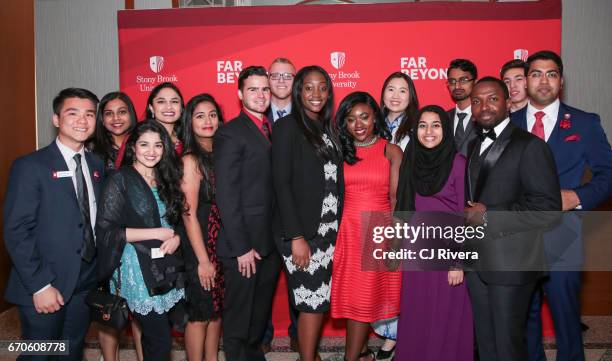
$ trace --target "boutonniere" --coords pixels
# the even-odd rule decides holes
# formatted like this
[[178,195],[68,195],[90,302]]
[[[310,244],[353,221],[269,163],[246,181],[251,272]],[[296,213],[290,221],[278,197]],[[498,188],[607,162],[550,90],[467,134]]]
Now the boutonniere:
[[99,172],[100,171],[94,171],[93,173],[93,177],[95,181],[99,181],[101,177],[101,176]]
[[571,142],[580,141],[581,139],[580,135],[578,134],[573,134],[565,137],[564,140],[566,142]]
[[571,127],[571,122],[570,120],[571,116],[569,113],[565,113],[563,118],[560,122],[560,128],[563,129],[570,129]]

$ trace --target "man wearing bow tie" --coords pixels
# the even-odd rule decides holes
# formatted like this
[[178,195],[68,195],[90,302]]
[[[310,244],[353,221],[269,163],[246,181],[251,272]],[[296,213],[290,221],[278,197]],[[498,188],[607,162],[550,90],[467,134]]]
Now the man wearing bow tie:
[[[598,115],[585,112],[562,103],[559,99],[564,80],[562,59],[555,53],[550,51],[541,51],[531,55],[527,60],[527,89],[530,99],[528,106],[512,114],[512,122],[545,141],[552,151],[556,163],[560,185],[563,210],[568,212],[564,214],[562,224],[544,235],[546,258],[551,271],[541,284],[548,300],[554,322],[557,345],[557,361],[581,361],[585,359],[582,342],[579,296],[581,283],[580,271],[583,261],[582,226],[578,213],[572,210],[591,210],[608,198],[612,179],[612,152]],[[541,306],[541,289],[534,296],[527,326],[530,361],[546,361],[542,345]],[[589,182],[582,182],[587,165],[593,175]]]
[[476,65],[469,60],[463,59],[455,59],[450,62],[447,72],[448,76],[447,85],[451,97],[456,104],[455,108],[448,110],[449,117],[453,120],[453,128],[455,144],[458,152],[467,157],[468,144],[477,136],[473,129],[474,122],[472,117],[470,97],[473,87],[477,79],[477,70]]
[[270,106],[267,113],[267,117],[273,124],[279,119],[291,113],[291,97],[293,81],[296,73],[296,69],[290,60],[285,58],[280,57],[273,60],[268,70],[268,75],[270,86],[271,97],[270,102]]
[[471,94],[471,110],[480,134],[471,144],[467,175],[468,205],[466,209],[469,224],[485,226],[485,239],[472,245],[479,254],[479,260],[472,266],[473,271],[466,274],[467,283],[473,310],[480,361],[523,361],[527,359],[527,350],[525,342],[525,323],[532,294],[538,280],[542,275],[543,253],[541,243],[542,228],[548,225],[555,217],[555,212],[540,213],[540,211],[561,211],[561,196],[553,156],[544,141],[510,123],[509,114],[511,102],[506,84],[497,78],[485,77],[477,82]]
[[25,340],[68,340],[69,354],[58,358],[40,355],[19,356],[18,360],[83,360],[83,344],[89,325],[89,309],[85,303],[85,297],[97,284],[95,236],[93,230],[96,217],[96,201],[101,188],[103,173],[103,162],[95,155],[85,150],[84,144],[93,133],[95,128],[97,97],[88,90],[77,88],[68,88],[61,91],[53,100],[53,124],[58,130],[57,138],[48,146],[15,160],[11,168],[4,207],[4,241],[12,262],[12,268],[5,294],[6,300],[18,306],[21,328],[21,337]]

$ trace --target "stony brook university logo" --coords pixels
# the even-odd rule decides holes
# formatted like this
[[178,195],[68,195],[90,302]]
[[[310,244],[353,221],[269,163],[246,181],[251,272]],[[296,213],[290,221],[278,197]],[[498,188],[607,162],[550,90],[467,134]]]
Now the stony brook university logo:
[[514,52],[514,59],[519,59],[523,61],[526,61],[529,55],[529,54],[528,50],[524,49],[515,49]]
[[332,65],[335,69],[340,69],[344,66],[346,59],[346,54],[343,52],[332,52],[330,55],[330,61]]
[[150,64],[150,69],[155,73],[160,73],[164,66],[164,57],[160,56],[151,56],[150,59],[149,66]]

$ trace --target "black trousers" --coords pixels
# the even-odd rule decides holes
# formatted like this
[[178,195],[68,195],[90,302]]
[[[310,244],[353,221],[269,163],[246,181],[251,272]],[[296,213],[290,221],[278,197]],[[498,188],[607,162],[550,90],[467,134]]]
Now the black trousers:
[[244,277],[238,270],[237,258],[221,258],[224,271],[225,283],[224,308],[222,320],[223,326],[223,347],[227,361],[266,361],[261,349],[261,341],[271,314],[272,301],[281,265],[280,257],[276,251],[256,262],[256,273],[249,278]]
[[143,350],[143,358],[147,361],[166,361],[170,360],[170,356],[172,344],[171,325],[168,317],[168,313],[159,314],[152,310],[149,314],[143,315],[133,312],[134,316],[140,324],[142,331],[142,335],[141,342]]
[[22,361],[63,360],[83,361],[83,352],[84,340],[90,325],[90,309],[85,303],[85,299],[88,293],[96,287],[96,262],[89,263],[82,261],[78,282],[70,298],[63,295],[65,304],[58,311],[48,314],[38,313],[33,306],[18,306],[21,328],[21,336],[23,340],[68,340],[69,355],[55,356],[31,355],[20,355],[17,360]]
[[524,361],[528,359],[525,335],[525,327],[529,305],[535,287],[535,283],[513,286],[487,284],[483,282],[476,272],[466,272],[467,284],[472,306],[480,361]]

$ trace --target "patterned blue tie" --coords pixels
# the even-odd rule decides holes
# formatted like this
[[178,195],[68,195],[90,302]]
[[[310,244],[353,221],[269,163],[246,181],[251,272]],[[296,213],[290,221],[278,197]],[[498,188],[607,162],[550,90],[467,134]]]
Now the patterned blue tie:
[[277,110],[277,120],[281,118],[285,115],[286,111],[284,110]]

